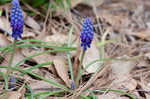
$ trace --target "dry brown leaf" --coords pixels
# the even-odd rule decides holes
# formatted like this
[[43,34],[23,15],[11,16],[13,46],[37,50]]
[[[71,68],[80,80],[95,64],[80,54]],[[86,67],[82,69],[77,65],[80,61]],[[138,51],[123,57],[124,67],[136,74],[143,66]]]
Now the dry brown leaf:
[[99,94],[98,99],[116,99],[117,98],[118,99],[117,95],[113,93],[108,93],[106,94],[100,95]]
[[[15,55],[14,56],[13,61],[11,66],[13,67],[14,66],[20,61],[24,58],[24,57],[21,52],[20,49],[16,49]],[[1,65],[7,66],[11,55],[10,54],[9,52],[5,57],[4,55],[4,59],[5,59],[2,63]],[[0,69],[0,71],[4,73],[4,75],[7,71],[7,69]]]
[[[47,62],[51,62],[54,58],[55,57],[49,54],[43,54],[32,58],[34,60],[39,64]],[[36,50],[34,50],[29,48],[26,48],[22,49],[22,52],[26,57],[31,56],[37,53],[40,53],[42,51],[40,49]]]
[[112,87],[117,89],[121,88],[124,89],[129,89],[127,90],[132,91],[136,89],[137,85],[137,81],[131,77],[129,76],[127,76],[123,75],[125,76],[120,76],[120,78],[116,79],[112,82]]
[[[47,79],[52,80],[58,83],[63,84],[64,84],[64,81],[63,81],[55,75],[57,75],[58,74],[54,72],[56,72],[56,70],[54,71],[53,69],[53,74],[49,72],[46,72],[46,70],[42,70],[43,74],[44,72],[43,77],[45,77]],[[55,69],[55,68],[54,67],[54,69]]]
[[6,47],[9,43],[10,45],[10,42],[5,35],[0,34],[0,48]]
[[0,27],[3,29],[8,30],[6,31],[11,32],[10,24],[8,20],[7,21],[6,17],[2,17],[1,15],[0,20]]
[[54,65],[58,74],[68,87],[70,87],[71,84],[70,81],[68,73],[68,69],[65,63],[66,60],[65,59],[61,57],[60,59],[60,57],[56,57],[56,59],[54,61]]
[[[132,60],[130,61],[129,59],[128,61],[124,60],[118,60],[120,61],[116,61],[112,62],[111,67],[112,68],[112,72],[116,78],[113,82],[112,85],[113,86],[116,88],[123,88],[121,87],[128,89],[128,90],[132,90],[136,89],[137,83],[132,77],[130,73],[131,71],[135,66],[136,62]],[[120,57],[123,58],[129,58],[126,56],[122,56],[124,57]]]
[[[16,91],[12,91],[10,92],[9,92],[6,94],[6,99],[20,99],[22,95],[21,94],[21,93]],[[5,98],[1,98],[4,99],[5,99]]]
[[148,94],[146,94],[146,99],[150,99],[150,95]]
[[82,1],[84,0],[71,0],[71,6],[74,7],[80,3],[84,2]]
[[[119,76],[124,75],[128,75],[134,67],[136,63],[136,61],[130,60],[125,61],[127,60],[119,60],[117,61],[113,61],[111,65],[112,71],[115,75],[116,76],[119,78]],[[130,57],[127,56],[123,56],[118,58],[119,59],[125,59],[123,58],[127,59]]]
[[110,13],[106,12],[105,13],[105,9],[104,12],[100,13],[99,13],[102,18],[106,19],[106,21],[110,23],[112,26],[116,26],[117,25],[118,26],[123,23],[126,18],[127,14],[126,16],[124,12],[123,14],[121,13],[117,15],[114,15]]
[[[147,53],[143,56],[146,56],[149,60],[150,58],[150,53]],[[143,64],[143,66],[144,66],[144,65]]]
[[34,92],[35,93],[48,91],[52,91],[57,89],[57,88],[48,83],[44,81],[35,81],[37,82],[32,82],[30,85]]
[[[43,54],[32,58],[32,61],[33,59],[36,63],[37,61],[37,64],[40,64],[48,62],[52,62],[54,60],[54,56],[50,54]],[[39,53],[42,51],[40,49],[36,50],[34,50],[29,48],[26,48],[22,49],[22,52],[26,57],[34,55],[35,53]],[[46,68],[47,68],[47,69],[52,71],[54,74],[54,70],[55,71],[53,66],[49,65],[44,65],[46,66],[41,66]]]
[[68,35],[65,35],[57,33],[58,34],[50,35],[52,36],[48,36],[44,39],[46,40],[44,41],[51,42],[54,44],[59,45],[66,44],[68,39]]
[[108,93],[106,94],[100,95],[99,94],[98,99],[130,99],[126,97],[121,97],[115,93]]
[[33,17],[27,16],[25,20],[25,24],[26,24],[35,30],[41,30],[41,29],[40,25],[32,18]]
[[[93,40],[91,46],[91,48],[88,48],[85,54],[83,61],[83,67],[85,68],[86,65],[95,60],[100,59],[100,54],[99,50],[96,46],[96,40]],[[100,63],[101,62],[96,62],[98,63],[93,64],[88,68],[85,70],[89,73],[93,73],[97,70]]]
[[133,35],[138,37],[142,39],[144,39],[150,41],[150,28],[147,29],[139,32],[129,33],[127,34],[132,35]]
[[[16,49],[16,50],[13,61],[11,66],[13,67],[14,66],[25,57],[23,56],[20,49]],[[4,59],[5,59],[2,63],[1,65],[7,66],[10,59],[10,55],[11,56],[9,52],[5,57],[4,55]],[[0,69],[1,72],[6,73],[7,71],[7,69]]]
[[[20,61],[24,58],[23,54],[22,54],[20,49],[16,49],[15,54],[13,59],[12,66],[14,66]],[[11,55],[9,54],[11,53],[8,54],[4,57],[5,59],[3,63],[1,64],[4,65],[8,65],[8,62]]]
[[105,1],[107,0],[71,0],[71,4],[73,8],[74,7],[78,5],[79,4],[86,4],[90,6],[94,5],[92,4],[93,2],[95,7],[96,5],[96,7],[101,4]]
[[32,38],[36,37],[36,33],[32,32],[24,31],[23,35],[22,33],[22,38]]
[[38,64],[39,64],[47,62],[52,62],[54,58],[54,56],[47,54],[42,54],[44,55],[37,56],[31,59],[35,60]]

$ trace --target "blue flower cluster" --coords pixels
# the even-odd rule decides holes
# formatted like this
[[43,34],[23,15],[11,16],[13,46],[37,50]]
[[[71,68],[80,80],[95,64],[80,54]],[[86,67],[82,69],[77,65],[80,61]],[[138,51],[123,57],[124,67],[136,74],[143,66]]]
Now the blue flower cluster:
[[22,9],[21,8],[18,0],[12,0],[12,6],[10,16],[11,25],[12,29],[12,36],[16,41],[19,37],[21,39],[22,38],[21,35],[23,32],[24,21],[23,18]]
[[93,29],[93,24],[90,18],[88,16],[83,22],[83,26],[80,38],[81,38],[81,45],[83,48],[85,52],[87,49],[87,47],[90,48],[90,45],[92,41],[94,36]]
[[9,89],[11,89],[15,88],[15,86],[17,82],[16,77],[12,76],[11,75],[10,79],[9,83],[10,81]]

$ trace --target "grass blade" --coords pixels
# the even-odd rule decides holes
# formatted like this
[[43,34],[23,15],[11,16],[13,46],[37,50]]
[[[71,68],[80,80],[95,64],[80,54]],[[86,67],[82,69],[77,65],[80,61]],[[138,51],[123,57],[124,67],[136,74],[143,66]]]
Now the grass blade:
[[[68,92],[73,92],[70,90],[65,86],[61,84],[54,82],[56,81],[49,80],[45,78],[34,73],[30,72],[26,70],[20,69],[22,68],[15,67],[11,67],[11,69],[17,71],[27,74],[29,74],[44,81],[49,83],[55,86],[64,90]],[[0,66],[0,68],[8,68],[8,66]]]
[[[67,56],[69,67],[70,74],[71,76],[72,84],[71,88],[72,86],[72,89],[75,89],[74,78],[73,70],[72,66],[71,57],[69,52],[67,52]],[[68,40],[68,47],[71,47],[71,42],[72,36],[73,26],[70,30]]]
[[0,72],[0,75],[4,78],[5,84],[5,89],[7,92],[8,88],[8,80],[6,75],[2,72]]
[[34,93],[32,89],[29,85],[26,85],[26,86],[29,90],[31,94],[30,95],[30,99],[34,99]]

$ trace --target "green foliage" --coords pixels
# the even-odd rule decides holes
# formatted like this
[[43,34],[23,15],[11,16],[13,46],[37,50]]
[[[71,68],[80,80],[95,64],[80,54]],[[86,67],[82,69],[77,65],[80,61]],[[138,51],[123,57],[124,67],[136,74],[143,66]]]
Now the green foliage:
[[[40,15],[43,17],[45,16],[47,12],[49,7],[50,7],[52,12],[56,12],[54,11],[62,9],[64,10],[69,9],[71,6],[71,0],[50,0],[52,1],[46,0],[21,0],[19,1],[23,3],[21,4],[27,4],[34,8],[38,9],[41,13]],[[29,10],[25,9],[27,10],[24,9],[26,13],[28,13],[29,16],[34,16],[37,14],[33,11]],[[5,3],[9,3],[13,0],[0,0],[0,5],[7,4]],[[2,13],[2,12],[1,10],[0,13],[0,17]]]
[[[67,2],[63,2],[66,0],[55,0],[54,0],[58,6],[59,7],[64,9],[69,8],[71,4],[70,0],[67,0],[65,1]],[[65,8],[65,4],[64,3],[66,3],[66,6]]]
[[0,16],[2,16],[3,11],[1,9],[0,12]]
[[[52,2],[49,2],[49,0],[22,0],[22,2],[26,3],[33,7],[34,8],[41,8],[41,4],[43,9],[44,7],[47,11],[49,5],[51,7],[53,11],[56,11],[56,8],[60,8],[65,10],[66,8],[70,8],[71,6],[71,0],[52,0]],[[0,5],[13,1],[11,0],[0,0]]]
[[10,2],[12,0],[0,0],[0,5],[3,4]]
[[45,7],[46,6],[44,5],[49,3],[49,0],[23,0],[23,2],[27,3],[33,7],[33,8],[37,8],[42,6],[41,5]]
[[37,8],[41,7],[42,4],[42,7],[46,8],[47,10],[49,5],[51,7],[54,12],[58,6],[59,9],[60,8],[64,9],[72,7],[71,6],[71,2],[70,1],[72,0],[67,0],[65,1],[66,3],[66,7],[65,7],[64,0],[53,0],[53,2],[49,2],[49,0],[23,0],[23,2],[30,4],[32,7]]

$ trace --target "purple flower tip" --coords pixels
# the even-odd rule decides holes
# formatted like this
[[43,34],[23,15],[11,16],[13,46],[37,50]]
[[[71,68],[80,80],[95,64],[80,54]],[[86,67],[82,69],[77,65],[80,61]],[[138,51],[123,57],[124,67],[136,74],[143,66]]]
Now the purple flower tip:
[[22,9],[21,8],[18,0],[12,0],[12,6],[10,16],[11,25],[12,29],[12,36],[16,41],[18,38],[22,38],[21,35],[23,32],[24,21],[23,18]]
[[19,1],[17,0],[12,0],[12,5],[19,5]]
[[81,37],[81,47],[83,47],[84,51],[86,51],[88,46],[89,49],[94,36],[93,29],[93,24],[90,18],[88,17],[86,18],[85,19],[83,22],[83,25],[81,34],[80,39]]

